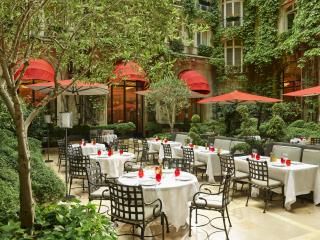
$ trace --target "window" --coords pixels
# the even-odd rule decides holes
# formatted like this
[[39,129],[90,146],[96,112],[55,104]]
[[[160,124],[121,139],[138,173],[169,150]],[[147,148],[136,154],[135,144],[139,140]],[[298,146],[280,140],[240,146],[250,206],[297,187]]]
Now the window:
[[225,42],[225,63],[226,67],[231,67],[239,72],[242,72],[242,45],[241,41],[234,39]]
[[203,0],[199,0],[198,3],[198,8],[202,10],[207,11],[210,9],[210,1]]
[[211,37],[210,35],[210,31],[206,31],[202,32],[197,32],[196,35],[196,46],[199,47],[201,45],[209,46],[211,45],[210,42]]
[[286,6],[285,13],[285,30],[287,31],[291,30],[293,26],[293,22],[295,17],[296,11],[295,4],[292,3],[292,4],[287,7]]
[[234,26],[238,26],[242,25],[243,15],[243,1],[241,0],[222,0],[222,16],[223,26],[225,27]]

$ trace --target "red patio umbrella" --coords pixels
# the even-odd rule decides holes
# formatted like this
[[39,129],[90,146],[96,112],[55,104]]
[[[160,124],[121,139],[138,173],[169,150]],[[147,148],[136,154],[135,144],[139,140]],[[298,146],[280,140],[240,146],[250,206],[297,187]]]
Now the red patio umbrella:
[[320,86],[316,86],[316,87],[307,88],[305,89],[292,92],[284,94],[284,96],[295,96],[299,97],[312,96],[320,95]]
[[278,99],[261,96],[247,93],[236,90],[235,91],[217,96],[211,97],[204,99],[198,101],[198,103],[204,104],[213,103],[229,104],[236,103],[246,103],[244,104],[256,103],[260,102],[265,103],[274,103],[282,101],[283,100]]
[[[79,81],[77,81],[71,85],[72,81],[73,80],[60,80],[59,83],[60,88],[65,89],[66,89],[63,93],[63,95],[104,95],[108,93],[107,86],[103,84],[95,83],[86,83]],[[54,90],[55,84],[54,82],[46,82],[44,83],[40,83],[28,85],[26,86],[34,90],[39,91],[46,94]]]

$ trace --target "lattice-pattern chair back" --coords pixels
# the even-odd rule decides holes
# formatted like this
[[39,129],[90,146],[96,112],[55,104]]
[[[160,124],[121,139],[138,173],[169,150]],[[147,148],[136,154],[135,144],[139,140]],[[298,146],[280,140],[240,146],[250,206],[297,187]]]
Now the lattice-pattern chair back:
[[149,151],[149,147],[148,143],[146,139],[143,139],[142,142],[143,150],[145,150]]
[[134,149],[139,149],[140,148],[139,139],[135,138],[133,138],[133,145]]
[[101,132],[100,134],[96,135],[96,136],[95,139],[96,137],[96,142],[99,143],[103,143],[103,140]]
[[190,172],[192,171],[191,169],[191,162],[189,161],[187,161],[183,158],[172,158],[172,162],[174,166],[172,166],[180,169],[183,171],[188,172],[192,173]]
[[222,183],[222,206],[225,207],[230,203],[230,188],[232,176],[234,175],[234,169],[227,168],[226,173],[223,178]]
[[315,145],[320,144],[320,138],[312,138],[311,137],[310,142],[311,145]]
[[208,142],[209,146],[210,144],[214,144],[215,137],[213,136],[208,136]]
[[70,161],[69,167],[70,175],[74,177],[86,177],[86,169],[89,165],[90,164],[90,160],[89,156],[83,156],[81,147],[76,147],[78,148],[73,148],[73,152],[71,156],[69,158],[69,163]]
[[58,146],[58,152],[60,160],[64,160],[62,161],[66,160],[67,156],[66,154],[65,141],[64,139],[60,139],[62,140],[57,140]]
[[267,161],[260,161],[249,159],[247,159],[249,166],[249,178],[252,179],[263,181],[266,181],[269,186],[268,168]]
[[121,149],[125,152],[129,152],[129,145],[125,144],[121,144],[119,147],[119,149]]
[[194,163],[194,152],[193,148],[187,147],[182,147],[183,153],[183,158],[186,162],[187,161],[191,163]]
[[234,158],[232,154],[218,154],[218,155],[220,159],[221,173],[221,175],[225,175],[227,173],[228,169],[231,169],[234,173],[235,169],[235,165]]
[[171,159],[172,157],[172,152],[171,145],[169,144],[162,144],[164,153],[164,158]]
[[123,184],[109,182],[110,197],[111,205],[111,218],[119,220],[130,223],[135,222],[144,222],[145,218],[144,209],[144,202],[143,191],[141,186],[135,186],[121,185]]
[[103,182],[104,180],[103,176],[101,172],[101,168],[99,163],[93,160],[91,160],[89,164],[90,165],[86,167],[86,173],[88,181],[88,185],[89,195],[93,192],[99,189],[99,185],[106,184]]

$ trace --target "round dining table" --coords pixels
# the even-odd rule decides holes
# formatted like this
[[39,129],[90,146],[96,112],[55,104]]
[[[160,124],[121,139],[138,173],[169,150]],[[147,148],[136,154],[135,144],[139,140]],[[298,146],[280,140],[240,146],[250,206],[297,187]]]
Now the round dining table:
[[168,144],[172,147],[170,148],[177,147],[181,147],[182,144],[180,142],[170,141],[165,142],[161,140],[157,140],[153,139],[152,140],[148,140],[149,149],[154,151],[158,151],[159,153],[159,158],[161,161],[164,157],[164,151],[162,146],[162,142],[164,144]]
[[185,172],[181,172],[180,177],[175,177],[174,173],[174,169],[164,169],[161,180],[159,183],[155,180],[155,170],[144,170],[144,177],[140,178],[138,176],[138,172],[132,172],[122,175],[118,180],[121,184],[128,185],[140,185],[143,187],[144,199],[146,203],[150,203],[156,199],[160,199],[162,202],[162,210],[166,215],[170,224],[174,226],[178,230],[180,227],[185,226],[188,216],[188,209],[189,211],[188,202],[192,199],[194,195],[198,190],[199,186],[197,178],[192,174]]
[[100,144],[98,143],[94,144],[90,143],[86,143],[85,145],[81,144],[83,145],[77,144],[72,144],[73,149],[74,148],[77,147],[81,147],[82,151],[82,153],[85,157],[86,156],[93,154],[97,154],[98,150],[106,150],[106,148],[104,144]]
[[101,169],[102,174],[107,174],[107,177],[120,177],[124,172],[124,163],[127,161],[131,161],[135,156],[133,153],[125,152],[121,154],[118,152],[113,153],[111,156],[107,156],[107,152],[103,151],[101,155],[93,154],[90,155],[90,159],[91,159],[95,160],[100,163]]

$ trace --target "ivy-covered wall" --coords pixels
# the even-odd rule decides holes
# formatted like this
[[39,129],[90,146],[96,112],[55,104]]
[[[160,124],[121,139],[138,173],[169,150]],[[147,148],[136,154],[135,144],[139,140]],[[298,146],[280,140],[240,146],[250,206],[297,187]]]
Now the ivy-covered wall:
[[[222,27],[221,6],[221,0],[212,0],[210,11],[203,11],[198,9],[195,0],[185,0],[183,6],[187,21],[187,25],[195,22],[201,19],[207,22],[211,29],[213,36],[211,40],[213,48],[210,61],[215,67],[220,88],[220,92],[225,91],[232,86],[235,88],[240,88],[260,94],[278,97],[281,93],[283,71],[288,64],[286,56],[291,55],[296,55],[295,57],[301,66],[307,69],[308,61],[315,56],[320,56],[320,0],[296,0],[297,13],[291,30],[280,34],[278,26],[281,8],[285,0],[244,0],[243,5],[243,22],[242,26],[227,27]],[[242,41],[243,45],[243,72],[239,73],[232,68],[226,68],[224,58],[224,41],[232,39],[237,39]]]

